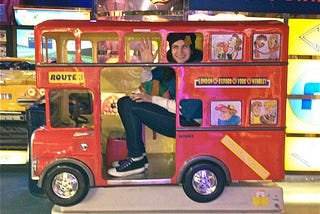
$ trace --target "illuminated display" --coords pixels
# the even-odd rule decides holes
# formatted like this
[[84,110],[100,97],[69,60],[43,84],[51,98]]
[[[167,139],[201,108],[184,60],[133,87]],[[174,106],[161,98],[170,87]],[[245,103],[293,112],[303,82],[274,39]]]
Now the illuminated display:
[[42,8],[20,7],[16,6],[15,8],[14,6],[14,11],[15,19],[18,25],[24,25],[33,26],[38,24],[44,21],[52,19],[78,20],[90,20],[90,10],[88,9],[66,9],[62,8],[58,9]]
[[290,60],[288,70],[289,68],[288,77],[288,92],[289,97],[287,105],[287,133],[319,133],[320,127],[320,99],[316,99],[320,94],[320,77],[319,73],[320,67],[320,60]]
[[289,33],[289,55],[320,55],[320,19],[289,19],[289,22],[288,22],[290,30]]
[[34,34],[33,29],[16,29],[16,45],[17,57],[24,58],[28,58],[33,59],[35,58],[34,41]]
[[320,171],[319,150],[320,152],[320,138],[312,137],[290,137],[286,139],[285,158],[285,170],[292,171]]
[[[320,95],[320,77],[319,73],[320,67],[320,60],[289,60],[288,75],[288,95],[286,121],[287,131],[291,136],[286,138],[285,161],[285,170],[290,171],[320,171],[320,165],[318,152],[320,149],[320,138],[314,134],[319,134],[320,126]],[[306,134],[311,135],[308,137],[292,137],[293,134],[305,135]],[[314,137],[309,137],[314,135]]]

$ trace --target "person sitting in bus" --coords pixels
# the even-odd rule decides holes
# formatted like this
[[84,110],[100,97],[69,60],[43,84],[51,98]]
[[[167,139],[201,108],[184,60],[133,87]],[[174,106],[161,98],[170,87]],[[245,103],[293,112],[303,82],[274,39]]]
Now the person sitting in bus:
[[[123,160],[115,161],[112,168],[107,171],[109,175],[117,177],[123,177],[144,172],[148,164],[148,160],[142,136],[142,124],[159,133],[169,137],[175,137],[176,131],[176,119],[175,115],[176,111],[175,93],[176,85],[174,70],[163,67],[159,67],[152,69],[145,67],[141,74],[141,79],[142,83],[157,79],[166,86],[168,90],[167,97],[156,95],[151,95],[144,90],[138,93],[123,97],[118,100],[118,111],[126,132],[126,143],[128,151],[127,159]],[[201,62],[203,53],[195,48],[195,43],[196,35],[193,33],[170,33],[167,39],[170,48],[167,53],[168,62],[179,63]],[[146,63],[153,62],[157,53],[152,55],[152,44],[150,40],[146,40],[140,43],[139,48],[142,61]],[[185,109],[192,109],[190,106]]]

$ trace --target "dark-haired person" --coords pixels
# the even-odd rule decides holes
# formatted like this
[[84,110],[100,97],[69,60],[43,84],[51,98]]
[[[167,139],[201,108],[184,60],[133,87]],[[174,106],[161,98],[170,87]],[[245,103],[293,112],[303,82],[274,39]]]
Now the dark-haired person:
[[[141,75],[142,85],[150,81],[155,80],[159,81],[159,86],[164,86],[166,89],[164,94],[158,95],[153,95],[145,90],[130,96],[123,97],[118,100],[118,111],[126,132],[126,142],[128,154],[126,159],[117,161],[113,163],[113,168],[108,169],[108,174],[117,177],[122,177],[144,172],[147,168],[148,160],[142,136],[142,124],[163,135],[170,137],[175,137],[176,131],[176,113],[175,90],[176,88],[175,73],[172,68],[164,67],[157,67],[153,69],[149,68],[143,68]],[[196,35],[193,33],[170,33],[167,39],[170,48],[167,53],[168,62],[179,63],[201,62],[203,53],[195,48]],[[146,63],[153,62],[157,53],[152,55],[152,44],[150,40],[143,40],[139,46],[139,50],[142,61]],[[190,108],[186,108],[186,112]]]

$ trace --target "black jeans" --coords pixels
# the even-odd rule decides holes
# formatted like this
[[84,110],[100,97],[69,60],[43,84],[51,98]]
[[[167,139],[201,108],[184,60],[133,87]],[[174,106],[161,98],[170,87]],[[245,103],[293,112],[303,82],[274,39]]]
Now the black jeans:
[[175,137],[176,131],[176,127],[175,123],[176,119],[176,115],[157,105],[152,103],[146,102],[140,102],[140,103],[133,101],[127,96],[119,99],[117,105],[118,103],[118,111],[126,132],[126,141],[128,152],[128,157],[139,157],[145,152],[145,148],[144,143],[142,139],[142,124],[144,124],[153,130],[163,135],[170,137]]

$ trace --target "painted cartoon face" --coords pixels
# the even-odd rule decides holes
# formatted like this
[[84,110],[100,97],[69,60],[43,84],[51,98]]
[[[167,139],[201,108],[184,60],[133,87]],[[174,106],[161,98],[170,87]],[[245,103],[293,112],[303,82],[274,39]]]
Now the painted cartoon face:
[[269,48],[274,48],[278,46],[278,41],[276,36],[271,36],[268,41],[268,44]]
[[232,117],[232,113],[229,111],[221,111],[219,115],[219,119],[224,120],[225,120],[225,121],[230,119]]
[[253,114],[257,116],[257,115],[261,115],[262,111],[262,106],[261,102],[255,102],[254,104],[253,102],[252,109]]
[[235,47],[237,43],[237,38],[233,36],[233,38],[232,36],[228,42],[229,47]]
[[276,108],[274,107],[270,107],[266,109],[268,114],[270,114],[271,115],[276,113]]
[[266,41],[265,40],[261,38],[260,40],[260,38],[256,40],[255,43],[255,44],[257,48],[261,48],[265,46]]
[[186,45],[184,41],[182,40],[178,40],[172,44],[171,49],[172,56],[177,63],[184,63],[190,58],[191,54],[191,50],[189,45]]

